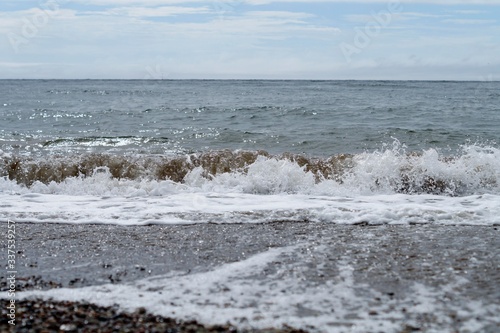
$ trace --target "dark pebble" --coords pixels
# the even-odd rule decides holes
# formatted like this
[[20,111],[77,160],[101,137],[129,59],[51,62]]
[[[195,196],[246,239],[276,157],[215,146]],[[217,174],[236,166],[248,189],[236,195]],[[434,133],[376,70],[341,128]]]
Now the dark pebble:
[[[77,333],[90,332],[102,333],[115,332],[153,333],[158,332],[184,333],[188,332],[199,333],[213,332],[270,333],[306,333],[306,331],[291,328],[254,330],[238,330],[231,325],[215,326],[205,326],[195,322],[181,322],[174,319],[148,314],[146,309],[142,308],[133,313],[118,312],[117,307],[103,307],[91,304],[64,301],[62,302],[37,300],[16,301],[16,313],[15,326],[11,325],[5,320],[0,321],[0,332],[18,332],[22,333],[35,332],[73,332]],[[7,318],[7,309],[2,307],[2,317]]]

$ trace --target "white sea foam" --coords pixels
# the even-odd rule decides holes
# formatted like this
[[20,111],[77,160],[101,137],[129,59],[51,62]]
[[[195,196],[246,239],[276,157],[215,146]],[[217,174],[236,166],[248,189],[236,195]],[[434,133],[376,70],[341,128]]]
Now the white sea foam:
[[247,172],[235,172],[219,174],[208,179],[203,176],[203,168],[197,167],[184,178],[187,185],[200,188],[205,191],[226,192],[226,191],[261,194],[280,193],[297,193],[319,195],[334,195],[345,196],[375,194],[387,194],[402,191],[409,193],[427,191],[451,195],[460,195],[478,193],[500,193],[500,150],[490,146],[471,145],[462,147],[460,154],[453,157],[445,157],[434,149],[428,149],[419,154],[407,154],[403,145],[396,141],[391,149],[354,155],[352,168],[347,168],[339,180],[323,179],[317,183],[312,172],[307,172],[296,163],[285,159],[278,159],[259,156],[255,162],[249,166]]
[[[63,182],[45,184],[37,181],[28,188],[5,178],[0,178],[1,219],[15,219],[19,221],[44,222],[132,224],[165,223],[259,223],[277,221],[302,221],[344,223],[371,223],[376,224],[399,223],[476,224],[485,225],[500,224],[500,151],[494,147],[464,146],[460,155],[445,159],[433,148],[416,155],[408,155],[398,143],[392,149],[356,155],[354,166],[343,175],[341,181],[330,179],[317,180],[314,175],[290,160],[260,156],[245,170],[236,170],[207,177],[201,167],[195,168],[185,176],[183,183],[143,178],[132,180],[113,178],[107,167],[96,168],[92,176],[67,178]],[[412,194],[412,188],[435,186],[440,194]]]
[[[327,246],[311,246],[310,242],[288,247],[272,249],[239,262],[222,265],[207,272],[189,274],[177,272],[164,276],[157,276],[125,284],[94,286],[76,289],[70,288],[54,289],[47,291],[30,291],[18,293],[20,298],[33,297],[52,298],[56,300],[86,301],[105,306],[117,304],[126,311],[133,311],[140,306],[152,313],[184,320],[196,320],[205,324],[223,324],[230,323],[240,328],[265,328],[286,325],[315,332],[401,332],[406,325],[422,316],[432,318],[426,324],[426,331],[437,331],[452,324],[453,320],[466,330],[481,331],[486,322],[495,322],[500,306],[461,298],[449,299],[449,294],[470,282],[464,278],[456,278],[437,288],[418,283],[412,285],[396,299],[365,284],[356,281],[351,257],[346,253],[336,261],[338,273],[321,282],[309,280],[304,274],[321,274],[322,265],[316,265],[312,268],[305,264],[316,257],[320,258],[331,255]],[[456,313],[456,318],[452,319],[449,313]]]
[[[33,222],[144,224],[193,223],[260,223],[276,221],[302,221],[343,223],[348,224],[365,222],[374,224],[389,223],[423,223],[485,225],[500,224],[500,195],[489,194],[455,197],[428,195],[384,194],[349,197],[299,194],[276,194],[264,195],[241,193],[194,192],[191,188],[168,182],[144,182],[131,184],[127,181],[109,179],[103,182],[98,181],[101,175],[84,180],[66,183],[59,188],[54,184],[44,187],[42,191],[28,190],[6,180],[0,182],[2,189],[0,219]],[[76,195],[74,191],[82,193]]]

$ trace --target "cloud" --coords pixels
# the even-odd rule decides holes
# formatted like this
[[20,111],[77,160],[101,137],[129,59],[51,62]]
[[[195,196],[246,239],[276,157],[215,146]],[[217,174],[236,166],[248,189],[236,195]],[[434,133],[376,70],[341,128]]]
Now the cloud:
[[464,25],[474,25],[489,24],[493,24],[497,22],[496,20],[482,19],[447,19],[442,21],[445,23],[448,23]]
[[181,15],[206,14],[212,11],[206,7],[190,7],[168,6],[163,6],[161,7],[156,7],[152,8],[148,7],[122,7],[114,8],[104,11],[89,11],[85,12],[86,14],[101,15],[113,15],[117,16],[140,17],[164,17]]
[[[114,6],[126,6],[137,5],[141,7],[150,7],[172,5],[187,4],[191,3],[206,4],[206,1],[194,0],[149,0],[145,1],[141,0],[60,0],[61,3],[74,3],[86,5],[101,6],[107,6],[105,7]],[[60,1],[56,0],[54,1]]]
[[[366,23],[374,20],[372,13],[387,9],[389,0],[225,0],[204,1],[192,0],[59,0],[59,7],[48,14],[43,8],[20,6],[19,1],[3,0],[1,7],[9,3],[9,11],[0,11],[0,35],[14,33],[22,37],[27,24],[35,24],[37,28],[19,47],[19,53],[14,52],[7,38],[0,38],[0,77],[115,78],[145,78],[148,74],[147,68],[161,67],[163,73],[169,73],[169,78],[376,78],[437,78],[442,74],[443,78],[471,77],[473,73],[490,74],[484,68],[499,78],[500,28],[496,26],[494,7],[454,7],[455,4],[500,3],[500,1],[465,1],[459,0],[417,1],[401,0],[404,5],[380,32],[372,35],[358,54],[354,54],[351,63],[347,63],[338,46],[343,42],[352,44],[357,34],[365,28]],[[332,10],[325,10],[325,4],[332,4]],[[39,18],[44,15],[48,15],[47,23]],[[426,7],[409,5],[427,3]]]
[[457,14],[468,15],[474,15],[486,13],[486,11],[482,10],[453,10],[452,12]]
[[45,63],[41,63],[23,62],[0,62],[0,68],[8,68],[13,69],[31,67],[35,67],[45,65]]
[[298,19],[302,19],[314,17],[315,15],[308,13],[301,12],[279,11],[251,11],[247,12],[247,16],[256,17],[274,18],[285,19],[291,19],[293,20]]
[[[386,0],[241,0],[241,2],[254,5],[263,5],[275,3],[344,3],[363,3],[368,4],[381,3],[386,4],[391,2],[405,4],[421,4],[444,5],[500,5],[500,0],[392,0],[394,1]],[[238,0],[234,0],[237,2]]]
[[[435,19],[439,18],[450,17],[450,15],[442,14],[435,14],[419,12],[396,12],[391,15],[391,22],[399,20],[400,21],[416,20],[421,19]],[[374,13],[372,14],[354,14],[346,15],[345,18],[347,21],[357,23],[365,23],[373,21],[376,14]]]
[[[198,0],[149,0],[145,1],[139,0],[52,0],[67,3],[75,3],[99,6],[121,6],[138,5],[144,7],[149,6],[176,5],[181,4],[196,3],[204,5],[211,4],[223,4],[231,6],[244,4],[255,5],[264,5],[280,3],[284,4],[289,3],[302,3],[306,4],[323,3],[361,3],[370,4],[381,3],[386,4],[392,1],[390,0],[210,0],[206,1]],[[500,5],[500,0],[392,0],[394,2],[398,2],[402,4],[424,4],[447,5]],[[13,3],[18,1],[9,0]]]

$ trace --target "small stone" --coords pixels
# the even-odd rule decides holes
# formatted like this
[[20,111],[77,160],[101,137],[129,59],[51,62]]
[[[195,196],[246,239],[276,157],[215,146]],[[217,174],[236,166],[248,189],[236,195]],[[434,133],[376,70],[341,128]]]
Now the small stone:
[[77,326],[73,324],[64,324],[62,325],[61,325],[59,329],[62,331],[69,332],[75,331],[77,330]]

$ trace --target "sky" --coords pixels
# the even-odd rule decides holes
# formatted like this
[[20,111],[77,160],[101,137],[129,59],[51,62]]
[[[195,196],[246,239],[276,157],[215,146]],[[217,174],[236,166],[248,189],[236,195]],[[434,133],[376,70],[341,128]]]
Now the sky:
[[0,79],[310,79],[429,80],[469,80],[488,81],[500,79],[500,0],[401,0],[397,1],[367,0],[163,0],[1,0],[0,5]]

